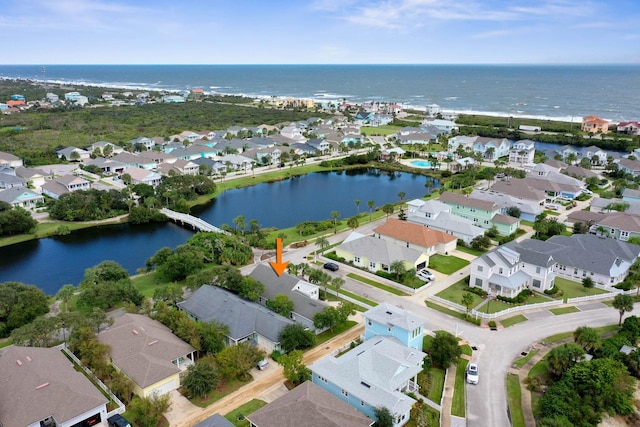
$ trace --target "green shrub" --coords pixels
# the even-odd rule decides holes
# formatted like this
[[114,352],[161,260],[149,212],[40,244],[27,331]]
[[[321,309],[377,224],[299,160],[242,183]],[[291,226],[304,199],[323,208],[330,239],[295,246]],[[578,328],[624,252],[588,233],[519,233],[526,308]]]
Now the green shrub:
[[544,291],[545,295],[556,296],[562,295],[562,290],[559,288],[554,284],[553,288]]
[[501,296],[502,295],[497,296],[497,299],[508,303],[520,304],[525,303],[528,297],[534,293],[530,290],[526,289],[522,291],[516,296],[517,297],[512,298]]
[[469,287],[469,289],[468,290],[473,293],[482,297],[486,297],[488,294],[487,292],[480,288],[476,287]]
[[632,283],[627,281],[624,281],[620,283],[613,286],[614,288],[626,291],[633,289],[635,287]]

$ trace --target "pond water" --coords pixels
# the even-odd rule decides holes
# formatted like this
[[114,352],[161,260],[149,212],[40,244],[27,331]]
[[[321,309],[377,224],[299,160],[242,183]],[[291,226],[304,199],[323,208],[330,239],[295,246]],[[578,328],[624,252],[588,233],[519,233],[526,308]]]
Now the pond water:
[[[427,177],[400,172],[390,173],[372,169],[361,169],[348,171],[315,173],[271,183],[227,191],[208,205],[194,208],[191,213],[217,226],[224,224],[233,225],[232,219],[240,215],[245,215],[247,225],[251,219],[256,219],[262,227],[286,228],[307,220],[331,219],[331,212],[335,210],[341,213],[340,219],[357,214],[356,198],[360,200],[359,212],[368,212],[367,201],[374,200],[377,207],[399,201],[398,192],[405,192],[405,200],[424,196],[427,190],[425,184]],[[50,295],[55,294],[60,287],[68,283],[77,285],[82,279],[84,270],[105,260],[113,260],[119,263],[131,273],[144,266],[146,260],[159,249],[166,246],[173,248],[187,240],[194,232],[171,223],[132,226],[127,224],[100,227],[76,231],[69,235],[36,240],[0,248],[0,282],[15,281],[36,285]],[[432,190],[439,188],[439,182],[435,179]]]

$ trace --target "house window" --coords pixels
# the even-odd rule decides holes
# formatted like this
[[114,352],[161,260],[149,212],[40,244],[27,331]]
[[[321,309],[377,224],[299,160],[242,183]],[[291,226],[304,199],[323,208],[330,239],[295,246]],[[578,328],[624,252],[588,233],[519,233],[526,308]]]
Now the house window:
[[533,286],[536,288],[541,288],[541,281],[536,279],[534,279],[533,282]]
[[474,223],[475,222],[478,222],[478,218],[473,218]]
[[354,263],[360,263],[360,257],[358,256],[354,256]]
[[582,273],[582,277],[586,277],[587,272],[585,271],[587,270],[583,270]]
[[374,270],[376,269],[376,263],[372,261],[370,261],[369,265],[369,269]]
[[578,274],[578,269],[574,267],[574,269],[573,274],[576,275]]
[[470,212],[476,212],[476,209],[474,208],[470,208]]
[[361,399],[360,404],[363,408],[365,406],[365,402],[362,400]]
[[475,286],[478,287],[482,287],[483,285],[483,280],[479,278],[476,278],[475,281]]
[[503,274],[503,269],[501,266],[499,269],[499,274]]
[[483,272],[483,266],[479,265],[477,267],[477,271],[479,272]]
[[489,224],[489,220],[484,220],[484,224],[488,225]]
[[559,268],[559,270],[564,272],[565,270],[566,272],[566,266],[564,265],[560,265]]
[[349,395],[349,394],[346,390],[342,389],[341,392],[343,396],[348,397]]
[[629,236],[629,232],[627,231],[622,231],[621,229],[620,234],[620,239],[623,240],[628,240]]
[[372,322],[371,319],[370,320],[369,318],[367,322],[368,326],[372,326]]
[[541,267],[537,266],[536,267],[536,274],[540,274],[541,272]]

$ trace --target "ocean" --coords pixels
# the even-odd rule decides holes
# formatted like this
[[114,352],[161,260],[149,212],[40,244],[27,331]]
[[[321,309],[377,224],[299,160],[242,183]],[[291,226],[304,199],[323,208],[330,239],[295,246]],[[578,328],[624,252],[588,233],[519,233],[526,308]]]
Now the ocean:
[[554,120],[579,121],[584,116],[593,114],[614,122],[640,120],[640,65],[634,65],[48,65],[0,65],[0,78],[18,78],[43,80],[71,85],[84,85],[151,90],[178,90],[201,88],[210,93],[242,95],[253,97],[287,97],[360,103],[367,101],[394,102],[410,108],[422,109],[431,104],[438,104],[442,109],[460,113],[539,118]]

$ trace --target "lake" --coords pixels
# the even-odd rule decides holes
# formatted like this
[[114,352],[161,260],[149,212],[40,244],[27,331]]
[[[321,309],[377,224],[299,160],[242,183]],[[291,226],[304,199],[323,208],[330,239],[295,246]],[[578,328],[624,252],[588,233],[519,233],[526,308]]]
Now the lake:
[[[374,200],[377,207],[399,201],[398,192],[405,192],[405,201],[424,196],[426,192],[425,183],[428,178],[418,175],[397,172],[393,173],[372,169],[359,169],[346,171],[313,173],[272,183],[266,183],[244,188],[226,191],[210,204],[193,208],[192,213],[215,225],[229,224],[233,226],[232,219],[240,215],[245,216],[247,225],[251,219],[256,219],[262,227],[288,228],[306,220],[331,219],[331,212],[335,210],[341,213],[341,218],[353,216],[358,212],[354,200],[361,199],[360,212],[368,212],[367,201]],[[128,224],[105,226],[75,231],[71,235],[41,239],[0,248],[0,282],[17,281],[38,286],[52,296],[59,288],[68,283],[76,285],[82,280],[84,270],[106,260],[113,260],[119,263],[132,274],[138,269],[145,266],[145,261],[162,247],[175,247],[185,242],[194,232],[171,223],[132,226]],[[434,181],[433,189],[439,188],[439,181]]]

